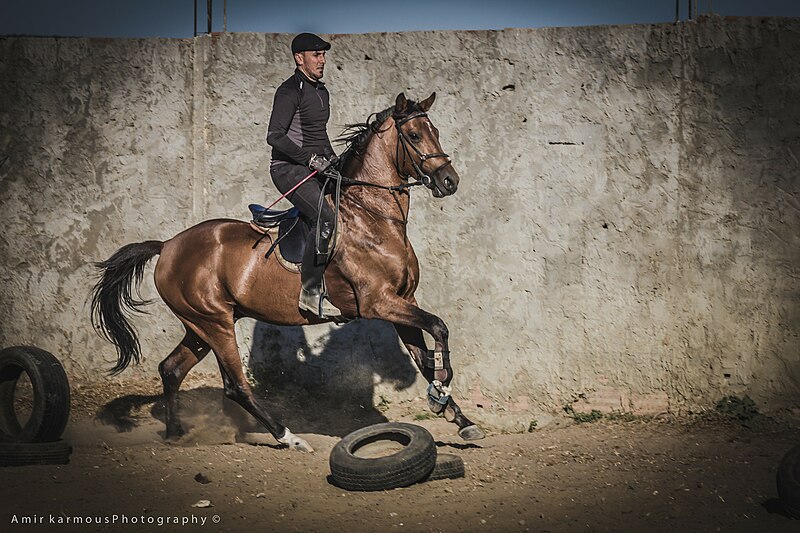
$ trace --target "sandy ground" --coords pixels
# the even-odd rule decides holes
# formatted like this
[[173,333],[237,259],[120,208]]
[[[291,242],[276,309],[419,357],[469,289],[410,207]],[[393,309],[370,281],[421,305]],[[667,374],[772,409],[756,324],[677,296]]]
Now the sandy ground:
[[[192,429],[178,444],[163,442],[163,409],[154,383],[73,390],[73,416],[64,438],[75,448],[69,465],[10,467],[0,469],[0,529],[7,531],[137,531],[177,530],[299,532],[361,531],[456,532],[472,531],[799,532],[800,522],[782,515],[778,507],[774,473],[783,454],[800,440],[798,421],[758,417],[744,424],[712,415],[688,420],[606,420],[577,424],[566,416],[546,428],[519,434],[490,433],[485,440],[465,444],[457,435],[454,426],[440,419],[419,419],[424,411],[422,401],[353,411],[332,406],[323,410],[308,400],[277,408],[294,432],[303,435],[316,450],[313,454],[289,451],[268,438],[259,446],[237,441],[237,433],[255,428],[238,407],[223,401],[220,388],[204,385],[183,393],[184,422]],[[418,423],[432,431],[440,451],[461,455],[466,464],[466,478],[430,482],[379,493],[349,493],[329,483],[328,455],[339,438],[351,430],[384,419]],[[104,523],[64,524],[76,518]],[[202,500],[209,500],[211,507],[192,507]]]

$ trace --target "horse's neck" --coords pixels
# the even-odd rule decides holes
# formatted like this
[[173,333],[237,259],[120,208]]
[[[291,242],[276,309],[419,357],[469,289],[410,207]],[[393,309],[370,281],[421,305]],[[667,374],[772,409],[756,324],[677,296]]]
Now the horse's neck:
[[[403,183],[398,175],[394,160],[397,136],[393,124],[389,127],[384,127],[385,131],[374,135],[365,152],[362,165],[350,178],[386,187],[396,186]],[[375,187],[359,185],[348,188],[347,196],[355,200],[356,206],[367,209],[390,219],[407,220],[409,207],[409,194],[405,192],[394,192]]]

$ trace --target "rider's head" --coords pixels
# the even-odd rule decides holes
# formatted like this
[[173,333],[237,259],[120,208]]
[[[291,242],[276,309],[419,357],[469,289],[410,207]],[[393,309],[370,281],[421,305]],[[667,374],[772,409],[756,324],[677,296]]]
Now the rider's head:
[[291,47],[295,62],[298,68],[311,80],[318,81],[323,77],[326,51],[331,48],[331,44],[325,41],[318,36],[310,33],[300,33],[292,41]]

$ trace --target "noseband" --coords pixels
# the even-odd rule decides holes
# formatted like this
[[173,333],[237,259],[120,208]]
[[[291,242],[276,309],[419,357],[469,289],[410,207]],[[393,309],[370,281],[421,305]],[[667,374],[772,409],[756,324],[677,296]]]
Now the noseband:
[[[408,183],[411,185],[420,183],[432,190],[436,187],[430,175],[423,172],[422,168],[427,160],[437,158],[446,158],[447,160],[432,171],[431,174],[434,174],[447,165],[451,163],[449,154],[443,153],[423,153],[415,146],[402,130],[400,126],[414,119],[419,118],[427,117],[426,112],[417,112],[394,122],[398,133],[398,140],[396,146],[396,153],[395,162],[398,175],[407,181],[416,178],[418,183]],[[404,166],[407,159],[410,161],[415,172],[416,177],[402,171],[402,167]],[[419,164],[415,161],[410,152],[409,147],[419,158]],[[400,160],[400,153],[401,145],[403,152],[402,163]]]

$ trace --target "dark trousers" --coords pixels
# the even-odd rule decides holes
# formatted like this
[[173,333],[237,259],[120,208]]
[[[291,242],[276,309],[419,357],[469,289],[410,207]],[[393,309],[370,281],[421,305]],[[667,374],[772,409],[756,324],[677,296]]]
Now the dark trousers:
[[[315,236],[318,219],[321,227],[332,230],[335,219],[333,211],[326,201],[322,200],[320,209],[320,198],[323,194],[322,185],[315,175],[304,183],[287,197],[292,204],[297,207],[312,229],[306,249],[303,263],[310,266],[309,259],[315,264],[324,263],[327,257],[320,257],[312,258],[312,254],[315,255],[316,241]],[[307,167],[288,163],[271,165],[271,176],[274,184],[282,194],[290,190],[311,172]],[[327,252],[327,241],[321,252]]]

